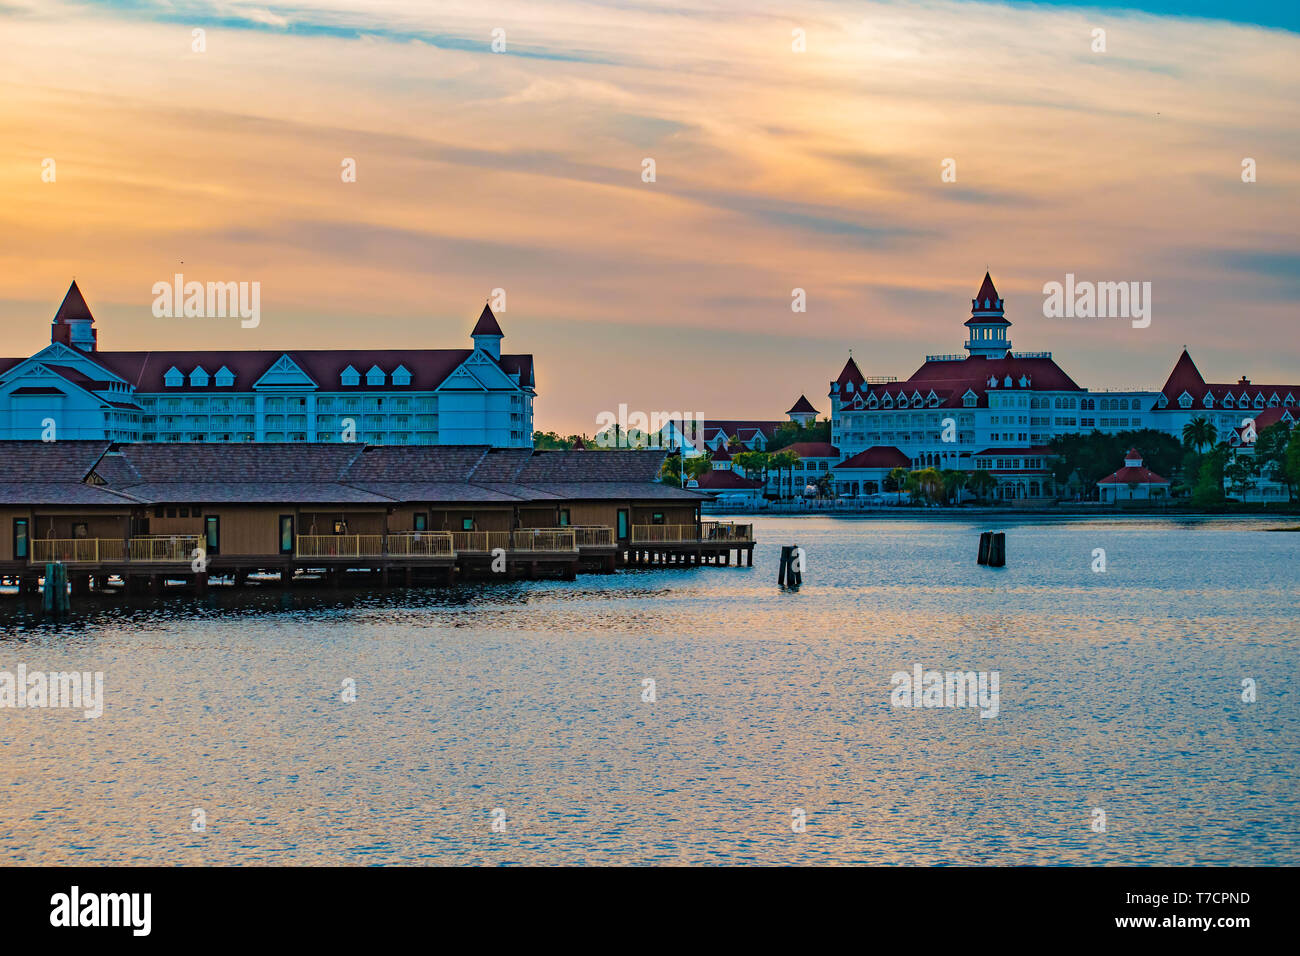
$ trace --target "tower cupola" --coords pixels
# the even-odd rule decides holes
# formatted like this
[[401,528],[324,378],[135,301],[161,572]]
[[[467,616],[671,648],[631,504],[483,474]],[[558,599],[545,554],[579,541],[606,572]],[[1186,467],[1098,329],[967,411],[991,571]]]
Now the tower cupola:
[[1012,347],[1007,333],[1011,323],[1004,317],[1004,303],[993,284],[991,277],[987,271],[976,297],[972,301],[972,316],[965,324],[969,331],[968,341],[965,346],[971,356],[998,359],[1005,358]]

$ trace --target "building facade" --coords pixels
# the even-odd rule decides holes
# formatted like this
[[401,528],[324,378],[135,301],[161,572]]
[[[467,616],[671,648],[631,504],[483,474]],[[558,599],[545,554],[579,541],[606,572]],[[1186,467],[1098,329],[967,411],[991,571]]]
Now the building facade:
[[532,355],[501,353],[502,329],[486,304],[471,334],[471,349],[339,350],[101,351],[93,316],[74,281],[53,319],[50,346],[27,358],[0,359],[0,439],[101,440],[128,442],[350,442],[380,444],[532,446],[535,381]]
[[865,376],[851,357],[830,386],[832,442],[846,458],[835,470],[839,494],[862,495],[878,492],[881,467],[862,469],[860,462],[907,461],[908,467],[989,471],[998,481],[995,499],[1051,498],[1056,490],[1049,466],[1048,443],[1057,436],[1098,431],[1114,433],[1152,428],[1181,438],[1183,426],[1197,416],[1209,416],[1223,436],[1228,428],[1241,425],[1241,417],[1271,407],[1292,408],[1300,398],[1300,386],[1253,386],[1244,378],[1235,386],[1206,384],[1185,350],[1161,390],[1090,390],[1077,384],[1046,352],[1013,352],[1004,303],[987,272],[971,307],[964,353],[927,355],[923,365],[903,382],[892,376]]

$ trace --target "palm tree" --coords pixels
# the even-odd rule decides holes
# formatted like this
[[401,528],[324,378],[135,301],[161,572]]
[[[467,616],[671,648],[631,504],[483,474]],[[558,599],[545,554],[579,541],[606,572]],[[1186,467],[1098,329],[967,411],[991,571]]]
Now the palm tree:
[[797,453],[789,450],[781,450],[771,454],[770,459],[770,465],[777,471],[778,481],[778,498],[780,498],[780,478],[782,470],[789,469],[791,476],[791,484],[793,484],[793,472],[795,464],[800,460]]
[[888,480],[894,484],[899,496],[898,498],[900,505],[905,483],[907,482],[909,475],[909,470],[900,466],[891,469],[887,476]]
[[945,493],[945,501],[951,500],[952,504],[958,504],[961,490],[965,487],[967,479],[967,473],[957,469],[944,469],[940,475]]
[[1184,425],[1182,432],[1183,443],[1199,451],[1206,446],[1213,446],[1217,439],[1217,431],[1214,425],[1209,420],[1202,416],[1198,416]]

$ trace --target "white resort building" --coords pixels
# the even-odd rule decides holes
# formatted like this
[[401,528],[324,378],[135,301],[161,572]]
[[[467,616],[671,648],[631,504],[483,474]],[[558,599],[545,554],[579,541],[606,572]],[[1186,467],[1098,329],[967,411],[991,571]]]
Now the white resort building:
[[74,280],[53,320],[50,345],[30,357],[0,359],[0,439],[96,439],[125,442],[340,442],[415,445],[479,445],[532,448],[535,383],[532,355],[501,353],[502,329],[487,305],[470,334],[471,348],[322,350],[101,351],[93,316]]

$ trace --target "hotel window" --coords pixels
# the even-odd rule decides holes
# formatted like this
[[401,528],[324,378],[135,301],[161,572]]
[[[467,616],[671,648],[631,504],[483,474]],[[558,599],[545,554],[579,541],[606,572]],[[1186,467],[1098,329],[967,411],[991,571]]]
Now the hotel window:
[[570,509],[561,509],[559,512],[559,525],[562,527],[566,527],[570,525]]
[[166,510],[166,518],[173,518],[177,517],[177,507],[168,507]]
[[20,518],[13,521],[13,545],[15,558],[27,558],[29,554],[28,519]]
[[184,381],[184,375],[177,369],[173,366],[165,375],[164,381],[166,387],[179,387],[183,385]]
[[474,531],[474,518],[462,518],[462,531]]
[[652,524],[657,525],[663,525],[665,522],[665,517],[663,513],[652,513]]
[[413,529],[416,531],[425,531],[428,527],[428,514],[423,512],[414,514]]

